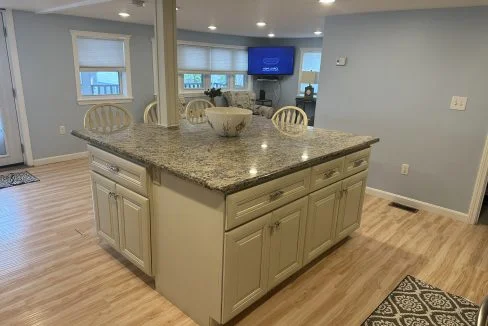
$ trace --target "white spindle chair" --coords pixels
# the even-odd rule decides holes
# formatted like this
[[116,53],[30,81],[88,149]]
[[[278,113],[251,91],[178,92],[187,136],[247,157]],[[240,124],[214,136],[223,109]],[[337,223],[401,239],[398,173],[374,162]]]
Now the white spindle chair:
[[118,105],[111,103],[102,103],[93,106],[85,113],[84,120],[84,128],[91,131],[105,133],[109,133],[128,127],[132,122],[132,116],[126,109]]
[[144,123],[149,124],[157,124],[158,122],[157,102],[158,101],[154,101],[149,104],[146,107],[144,111],[144,113],[143,120],[144,118]]
[[273,123],[279,128],[285,128],[291,125],[301,126],[308,127],[308,119],[306,113],[301,109],[297,107],[291,106],[285,106],[277,111],[272,118]]
[[186,112],[186,118],[190,123],[195,124],[204,123],[208,120],[207,119],[205,112],[205,108],[215,107],[210,101],[203,99],[197,99],[190,101],[186,107],[185,114]]

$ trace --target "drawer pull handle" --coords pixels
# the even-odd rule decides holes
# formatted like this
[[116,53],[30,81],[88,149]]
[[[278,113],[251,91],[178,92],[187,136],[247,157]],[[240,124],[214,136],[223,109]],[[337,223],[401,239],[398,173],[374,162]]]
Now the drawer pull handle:
[[366,160],[362,159],[360,160],[358,160],[353,163],[353,167],[355,168],[361,166],[362,164],[366,162]]
[[118,166],[113,165],[109,165],[108,167],[110,171],[112,171],[114,173],[118,173],[120,170]]
[[276,191],[270,194],[270,201],[273,201],[277,199],[283,195],[284,193],[284,191],[283,190],[280,190]]
[[327,171],[324,175],[324,176],[326,179],[330,178],[334,176],[338,173],[336,170],[331,170]]

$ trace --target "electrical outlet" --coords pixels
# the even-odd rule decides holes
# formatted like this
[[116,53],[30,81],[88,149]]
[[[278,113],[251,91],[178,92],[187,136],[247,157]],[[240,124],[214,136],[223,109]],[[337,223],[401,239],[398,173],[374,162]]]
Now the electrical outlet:
[[401,167],[401,174],[404,175],[408,175],[409,171],[409,165],[407,164],[402,164]]
[[60,125],[62,126],[59,126],[59,134],[61,135],[65,135],[66,131],[66,129],[64,125]]
[[463,111],[466,110],[467,98],[468,97],[454,96],[453,95],[451,102],[450,109],[455,110]]

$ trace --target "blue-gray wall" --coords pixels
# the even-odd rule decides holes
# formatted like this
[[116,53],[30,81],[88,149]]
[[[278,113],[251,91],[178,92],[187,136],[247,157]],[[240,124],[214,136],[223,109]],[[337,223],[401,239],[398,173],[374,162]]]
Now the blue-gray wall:
[[[349,131],[354,133],[379,136],[382,141],[373,147],[369,186],[463,212],[468,212],[476,175],[488,129],[488,7],[395,12],[326,17],[324,42],[316,118],[316,126]],[[469,97],[466,112],[449,110],[452,95]],[[346,67],[335,67],[335,59],[339,56],[348,56],[348,62]],[[400,174],[401,163],[410,163],[410,172],[407,177]]]
[[123,105],[131,110],[134,117],[138,120],[142,120],[144,106],[154,98],[151,37],[154,29],[150,26],[123,23],[61,15],[37,15],[33,13],[20,11],[14,11],[14,21],[27,114],[34,159],[79,152],[86,150],[87,145],[68,134],[59,136],[59,125],[65,125],[67,130],[83,128],[83,117],[89,106],[81,106],[77,104],[72,44],[70,30],[77,30],[124,34],[130,34],[133,102]]

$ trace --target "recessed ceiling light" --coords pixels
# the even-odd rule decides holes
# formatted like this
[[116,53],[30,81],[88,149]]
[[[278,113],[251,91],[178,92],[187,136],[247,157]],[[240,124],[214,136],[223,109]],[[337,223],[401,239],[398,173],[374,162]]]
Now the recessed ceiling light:
[[273,38],[271,37],[275,37],[275,34],[274,33],[270,33],[269,32],[268,37]]
[[258,22],[255,24],[259,27],[265,27],[266,26],[266,22],[262,21]]
[[313,33],[316,35],[322,35],[322,31],[321,31],[318,30]]
[[210,25],[209,27],[208,25],[208,29],[212,30],[216,30],[217,28],[217,27],[213,25]]
[[130,14],[126,12],[120,12],[118,15],[124,18],[126,18],[130,16]]
[[334,0],[319,0],[320,3],[325,4],[332,4],[336,1]]

